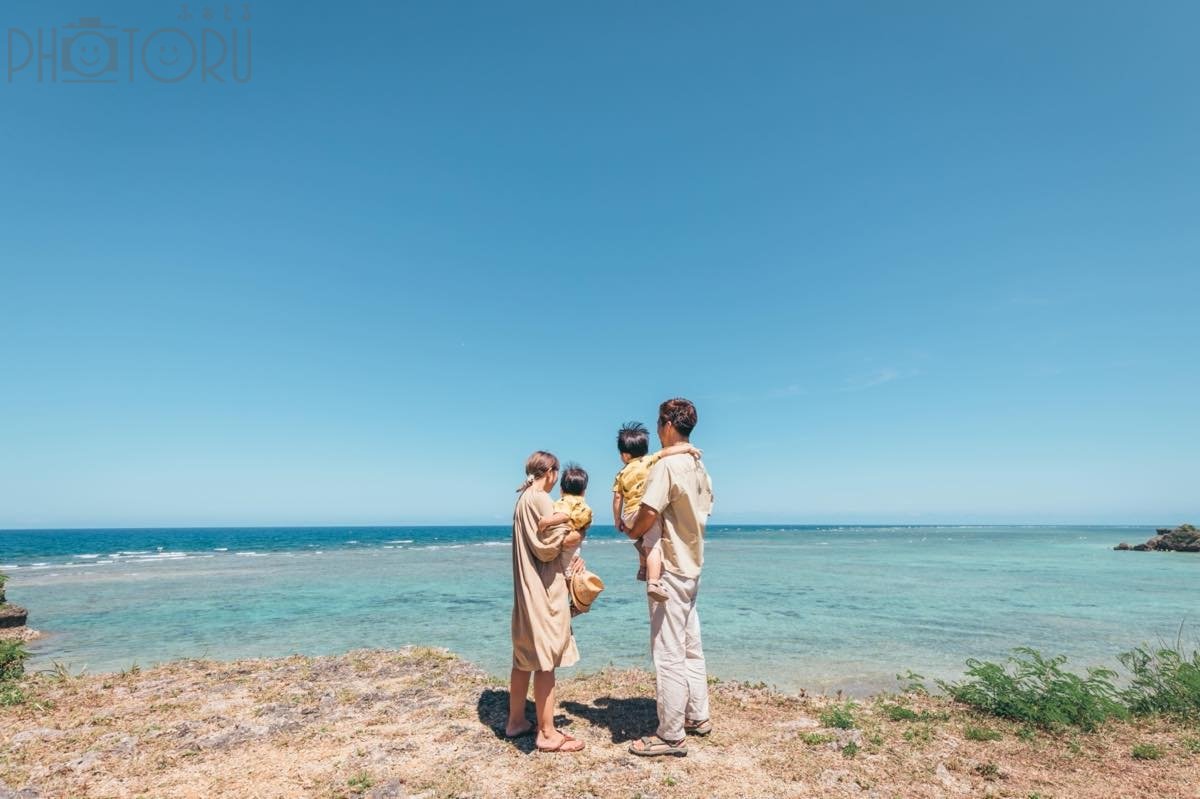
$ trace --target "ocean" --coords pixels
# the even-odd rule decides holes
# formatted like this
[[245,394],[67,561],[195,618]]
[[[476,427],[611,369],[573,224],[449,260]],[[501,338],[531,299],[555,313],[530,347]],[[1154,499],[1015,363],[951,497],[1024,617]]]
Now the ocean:
[[[1073,666],[1115,665],[1115,653],[1142,642],[1196,642],[1195,593],[1200,581],[1200,555],[1112,551],[1118,541],[1140,542],[1153,534],[1153,527],[851,526],[711,526],[699,601],[709,672],[724,679],[759,681],[785,689],[861,694],[895,686],[894,675],[911,669],[932,678],[957,678],[967,658],[999,659],[1019,645],[1068,656]],[[510,529],[506,527],[340,527],[1,531],[0,570],[9,575],[8,598],[30,609],[30,625],[47,634],[33,644],[32,670],[60,662],[73,670],[112,671],[185,657],[226,659],[339,653],[358,648],[391,648],[412,644],[447,647],[498,675],[508,674],[511,595]],[[633,547],[609,526],[591,532],[582,553],[608,586],[591,611],[574,622],[582,660],[572,671],[649,664],[646,605]]]

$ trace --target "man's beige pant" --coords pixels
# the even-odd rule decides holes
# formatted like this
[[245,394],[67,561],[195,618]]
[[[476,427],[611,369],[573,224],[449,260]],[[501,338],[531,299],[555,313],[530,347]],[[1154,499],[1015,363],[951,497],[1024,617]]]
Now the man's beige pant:
[[696,605],[700,578],[688,579],[664,570],[662,580],[668,599],[663,602],[650,601],[651,652],[656,672],[658,727],[656,734],[664,740],[673,742],[685,738],[684,720],[703,721],[709,718],[706,666],[702,648],[699,617]]

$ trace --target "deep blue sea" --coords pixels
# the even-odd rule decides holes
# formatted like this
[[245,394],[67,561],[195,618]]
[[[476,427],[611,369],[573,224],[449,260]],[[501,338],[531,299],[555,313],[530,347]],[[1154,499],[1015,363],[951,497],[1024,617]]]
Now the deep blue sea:
[[[1200,583],[1200,555],[1112,551],[1118,541],[1141,542],[1154,532],[1146,527],[806,526],[710,527],[700,602],[704,639],[711,672],[725,678],[759,680],[787,689],[868,691],[892,686],[895,674],[910,669],[932,677],[957,677],[967,657],[995,658],[1022,644],[1069,656],[1074,665],[1113,664],[1117,651],[1144,642],[1198,638],[1195,593]],[[30,624],[47,635],[34,644],[34,669],[56,661],[96,673],[184,657],[232,658],[337,653],[360,647],[445,646],[501,675],[508,670],[511,563],[509,527],[392,527],[388,528],[268,528],[0,531],[0,569],[10,575],[9,598],[30,609]],[[612,529],[599,527],[588,538],[583,555],[609,586],[590,613],[575,621],[584,671],[610,664],[648,666],[646,607],[632,546]]]

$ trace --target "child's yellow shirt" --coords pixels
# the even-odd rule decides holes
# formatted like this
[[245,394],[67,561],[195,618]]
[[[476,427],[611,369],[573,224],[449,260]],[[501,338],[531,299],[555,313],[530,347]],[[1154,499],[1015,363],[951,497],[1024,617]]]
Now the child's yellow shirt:
[[645,492],[646,479],[651,468],[660,458],[658,452],[630,460],[616,475],[612,490],[621,496],[623,503],[622,515],[629,515],[639,509]]
[[554,511],[567,514],[570,526],[576,531],[582,531],[592,523],[593,517],[592,511],[582,496],[574,495],[564,495],[554,503]]

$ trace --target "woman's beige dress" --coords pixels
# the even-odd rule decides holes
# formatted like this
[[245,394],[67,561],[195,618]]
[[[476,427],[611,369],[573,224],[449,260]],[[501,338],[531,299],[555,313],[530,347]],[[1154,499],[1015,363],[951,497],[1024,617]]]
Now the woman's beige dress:
[[575,664],[579,658],[571,627],[568,592],[564,570],[559,558],[562,540],[568,529],[564,525],[553,528],[538,537],[537,520],[553,512],[553,504],[549,495],[539,488],[531,487],[523,492],[514,510],[512,553],[513,562],[514,600],[512,616],[513,668],[525,671],[546,671]]

